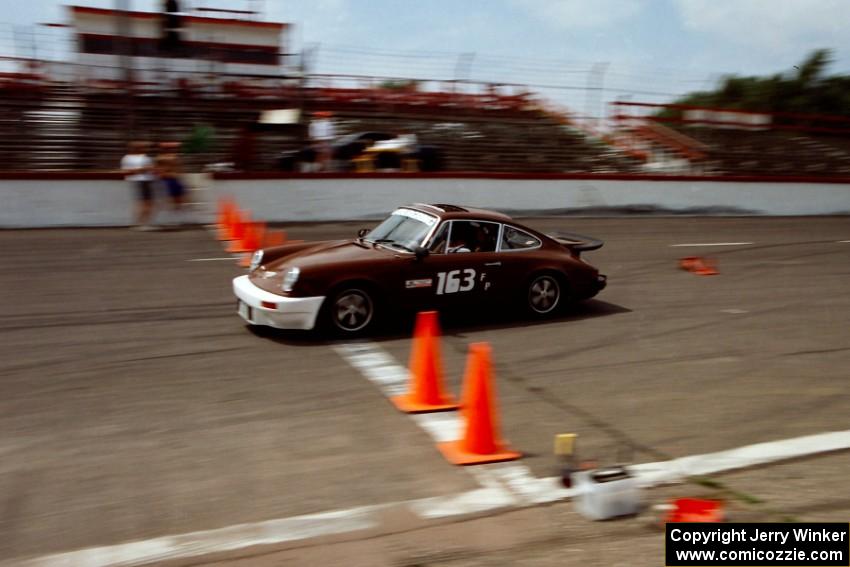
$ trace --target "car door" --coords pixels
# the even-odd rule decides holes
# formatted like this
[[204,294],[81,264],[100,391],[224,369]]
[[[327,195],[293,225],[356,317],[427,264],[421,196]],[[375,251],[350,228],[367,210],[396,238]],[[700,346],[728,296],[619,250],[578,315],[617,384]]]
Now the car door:
[[424,307],[442,309],[461,309],[471,307],[485,302],[503,286],[497,250],[500,228],[500,224],[487,221],[453,220],[446,221],[437,229],[427,245],[430,254],[412,264],[409,271],[410,276],[405,283],[412,301]]
[[446,221],[436,228],[432,236],[423,245],[428,251],[427,255],[420,254],[407,260],[400,268],[399,276],[401,280],[402,305],[419,310],[432,309],[445,309],[451,307],[453,303],[454,295],[445,293],[445,275],[455,269],[456,263],[452,257],[446,253],[446,247],[450,230],[451,221]]

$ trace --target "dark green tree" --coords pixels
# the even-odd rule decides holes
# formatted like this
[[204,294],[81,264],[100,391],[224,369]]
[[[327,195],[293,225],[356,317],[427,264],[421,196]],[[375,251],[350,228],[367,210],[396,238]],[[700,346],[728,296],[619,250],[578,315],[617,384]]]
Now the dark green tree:
[[[827,49],[818,49],[809,54],[801,63],[785,74],[778,74],[766,77],[743,77],[732,75],[724,77],[716,90],[695,92],[676,100],[675,104],[736,109],[757,112],[782,112],[828,114],[850,117],[850,75],[827,75],[826,71],[832,61],[832,52]],[[658,114],[662,117],[670,117],[676,113],[666,110]]]

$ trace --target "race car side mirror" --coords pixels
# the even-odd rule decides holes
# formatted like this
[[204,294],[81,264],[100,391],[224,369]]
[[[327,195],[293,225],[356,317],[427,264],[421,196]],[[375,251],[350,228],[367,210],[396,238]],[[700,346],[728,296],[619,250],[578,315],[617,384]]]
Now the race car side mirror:
[[370,229],[366,228],[362,228],[358,230],[357,234],[358,238],[361,238],[367,235],[370,231]]
[[421,260],[428,256],[430,253],[429,249],[421,246],[417,246],[414,251],[417,260]]

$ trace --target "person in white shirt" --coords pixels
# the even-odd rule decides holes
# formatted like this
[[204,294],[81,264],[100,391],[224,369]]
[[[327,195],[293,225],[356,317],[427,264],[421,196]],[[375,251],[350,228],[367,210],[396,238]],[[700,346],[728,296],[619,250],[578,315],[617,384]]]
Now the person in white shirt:
[[332,120],[332,112],[320,111],[313,114],[313,118],[309,125],[309,136],[312,147],[316,152],[318,161],[318,168],[325,171],[330,169],[331,151],[331,144],[336,137],[335,126]]
[[155,176],[153,172],[154,166],[153,160],[147,155],[148,143],[135,141],[129,144],[128,153],[121,159],[121,169],[125,175],[125,179],[135,187],[137,201],[135,230],[152,230],[155,228],[150,223],[153,214],[154,196],[154,186]]

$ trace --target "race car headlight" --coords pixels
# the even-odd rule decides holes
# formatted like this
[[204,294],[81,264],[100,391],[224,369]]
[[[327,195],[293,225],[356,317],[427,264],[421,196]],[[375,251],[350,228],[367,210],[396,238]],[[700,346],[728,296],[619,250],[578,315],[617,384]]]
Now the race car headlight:
[[251,271],[255,270],[261,265],[263,257],[263,250],[256,250],[253,254],[250,262],[249,269]]
[[291,292],[299,277],[300,273],[300,269],[297,267],[291,267],[286,273],[283,279],[282,288],[284,292]]

